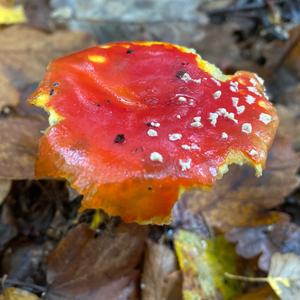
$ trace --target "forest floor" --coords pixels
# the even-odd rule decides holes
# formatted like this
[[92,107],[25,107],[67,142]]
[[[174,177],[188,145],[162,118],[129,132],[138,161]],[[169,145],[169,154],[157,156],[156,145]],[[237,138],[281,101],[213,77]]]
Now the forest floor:
[[[241,300],[300,299],[300,183],[299,179],[300,153],[300,7],[299,1],[188,1],[183,9],[178,1],[116,1],[94,0],[89,2],[77,0],[38,1],[28,0],[22,2],[26,20],[14,13],[14,2],[0,0],[0,87],[0,266],[2,282],[0,299],[47,299],[51,300],[66,299],[94,300],[109,299],[178,300],[200,299],[237,299]],[[255,72],[264,78],[268,93],[279,114],[280,125],[262,177],[256,178],[252,168],[232,166],[229,173],[210,191],[191,191],[184,194],[173,210],[173,222],[168,226],[146,226],[123,223],[120,218],[100,214],[101,222],[94,227],[95,212],[91,210],[78,213],[81,197],[63,181],[47,180],[34,181],[34,165],[41,131],[47,127],[47,117],[41,110],[29,106],[26,100],[35,89],[42,78],[48,63],[55,58],[94,45],[117,40],[157,40],[178,43],[196,49],[204,58],[220,67],[227,74],[241,69]],[[264,279],[249,282],[249,277],[263,277]],[[7,10],[5,19],[1,14],[3,7]]]

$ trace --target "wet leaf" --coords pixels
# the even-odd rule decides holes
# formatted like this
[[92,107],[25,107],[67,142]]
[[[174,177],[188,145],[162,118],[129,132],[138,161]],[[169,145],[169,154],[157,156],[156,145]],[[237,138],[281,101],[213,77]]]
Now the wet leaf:
[[6,288],[4,291],[4,293],[0,295],[0,300],[36,300],[40,299],[39,297],[34,294],[22,289],[18,288],[10,287],[12,288]]
[[271,256],[276,252],[287,253],[292,252],[300,256],[300,228],[296,224],[290,223],[284,223],[282,224],[277,224],[268,226],[264,226],[252,228],[237,228],[232,230],[226,234],[226,238],[233,242],[237,242],[236,251],[241,256],[248,259],[260,255],[258,262],[260,268],[265,271],[269,270]]
[[202,299],[206,300],[211,299],[231,299],[240,292],[240,287],[239,283],[232,281],[227,281],[224,277],[224,272],[237,272],[239,260],[234,251],[232,245],[225,241],[224,236],[218,236],[209,240],[204,239],[197,234],[182,230],[179,230],[175,236],[175,248],[180,267],[183,273],[183,298],[186,300],[198,300]]
[[176,257],[173,251],[172,252],[169,248],[162,244],[158,244],[148,239],[147,243],[147,247],[145,255],[141,287],[142,289],[142,300],[178,300],[182,299],[181,290],[181,275],[177,267]]
[[69,232],[49,257],[47,279],[49,286],[48,300],[58,300],[68,299],[79,300],[136,299],[137,291],[137,281],[139,274],[137,267],[139,263],[144,249],[145,227],[134,225],[121,225],[112,231],[100,232],[99,236],[95,236],[95,232],[86,225],[82,224]]
[[254,177],[250,168],[233,166],[231,172],[226,174],[222,180],[217,183],[215,188],[209,191],[195,191],[184,194],[181,200],[184,204],[185,209],[191,210],[193,214],[202,214],[207,222],[211,226],[216,226],[224,232],[234,227],[270,224],[287,219],[287,216],[277,212],[270,212],[270,209],[277,206],[282,203],[285,197],[298,186],[298,179],[296,174],[299,164],[299,158],[292,148],[291,143],[288,139],[278,136],[275,140],[274,144],[269,154],[267,165],[262,177],[258,178]]
[[271,286],[278,296],[283,300],[293,300],[300,299],[300,257],[292,253],[282,254],[276,253],[272,256],[270,268],[268,276],[268,281]]

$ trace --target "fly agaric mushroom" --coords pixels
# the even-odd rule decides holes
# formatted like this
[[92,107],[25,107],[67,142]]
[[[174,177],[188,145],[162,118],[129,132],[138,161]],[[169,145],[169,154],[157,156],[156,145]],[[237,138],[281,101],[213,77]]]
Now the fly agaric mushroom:
[[35,173],[38,178],[51,177],[67,179],[73,187],[83,195],[82,209],[101,208],[111,215],[122,217],[124,221],[131,222],[164,224],[170,222],[170,213],[181,189],[210,186],[228,170],[228,165],[247,163],[255,167],[257,175],[261,175],[266,160],[267,152],[272,142],[278,123],[276,111],[266,96],[262,79],[252,73],[240,71],[230,76],[224,75],[218,68],[204,60],[191,49],[166,43],[154,42],[122,42],[93,47],[53,61],[49,66],[45,78],[31,98],[30,102],[45,109],[49,114],[50,126],[41,139]]

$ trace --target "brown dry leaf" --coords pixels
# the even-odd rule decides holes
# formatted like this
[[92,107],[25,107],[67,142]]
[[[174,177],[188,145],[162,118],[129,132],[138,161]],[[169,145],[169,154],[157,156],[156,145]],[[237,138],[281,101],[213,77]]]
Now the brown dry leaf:
[[26,178],[29,179],[34,178],[34,167],[40,131],[45,128],[45,123],[38,119],[26,117],[8,116],[10,117],[0,118],[0,141],[1,139],[0,148],[0,179],[22,179]]
[[40,298],[34,294],[31,293],[27,291],[18,288],[10,287],[12,288],[7,288],[5,289],[3,294],[0,295],[0,300],[39,300]]
[[145,227],[134,224],[127,225],[123,224],[119,225],[115,230],[102,232],[96,237],[94,231],[89,228],[86,224],[81,224],[69,232],[49,257],[48,264],[47,280],[49,285],[48,300],[62,300],[66,299],[79,300],[98,300],[117,299],[121,300],[133,299],[137,299],[137,282],[139,274],[137,266],[140,262],[144,247],[146,231]]
[[275,212],[269,212],[268,210],[282,203],[285,196],[295,189],[299,183],[296,174],[299,164],[299,157],[293,150],[290,141],[282,137],[277,137],[269,154],[267,165],[262,177],[258,178],[254,177],[254,172],[250,168],[245,166],[241,167],[233,166],[229,173],[225,175],[223,179],[218,182],[214,189],[207,191],[198,190],[185,193],[182,198],[186,212],[191,210],[194,215],[201,214],[210,226],[215,226],[224,231],[228,230],[235,227],[271,224],[288,219],[286,215]]
[[178,272],[176,257],[173,251],[164,245],[156,243],[148,239],[147,246],[144,261],[143,273],[141,282],[142,294],[142,300],[178,300],[182,299],[181,290],[181,274],[179,270]]
[[[94,41],[85,33],[62,31],[58,31],[53,34],[49,34],[24,26],[11,26],[0,31],[0,82],[1,86],[0,97],[0,110],[6,107],[16,106],[19,101],[19,95],[41,79],[50,60],[67,53],[93,45]],[[34,118],[35,111],[24,110],[21,106],[17,108],[18,115],[14,113],[4,118],[0,113],[0,178],[21,179],[31,179],[34,175],[34,164],[38,141],[40,134],[40,130],[44,129],[48,126],[40,117]]]
[[277,224],[268,226],[264,226],[252,228],[236,228],[227,233],[226,238],[232,242],[237,242],[236,251],[239,255],[247,259],[259,256],[258,262],[259,268],[265,271],[269,270],[270,261],[272,256],[275,252],[286,253],[291,252],[300,255],[300,228],[298,225],[291,223],[284,223],[282,224]]
[[71,52],[85,48],[95,44],[93,40],[88,34],[79,32],[72,32],[64,30],[59,30],[52,34],[45,33],[41,31],[25,26],[13,26],[5,29],[0,32],[0,43],[1,47],[0,52],[0,73],[10,80],[10,81],[18,90],[22,89],[31,84],[40,80],[44,73],[49,62],[53,59]]

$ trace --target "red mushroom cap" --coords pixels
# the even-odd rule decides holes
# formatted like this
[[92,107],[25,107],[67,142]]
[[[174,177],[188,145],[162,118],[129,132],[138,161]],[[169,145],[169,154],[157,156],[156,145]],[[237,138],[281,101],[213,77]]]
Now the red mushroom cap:
[[47,177],[66,178],[76,190],[84,195],[82,208],[101,208],[110,214],[120,216],[127,222],[135,221],[141,223],[166,223],[170,221],[170,213],[181,189],[210,186],[227,171],[227,166],[233,163],[242,164],[249,163],[255,167],[258,176],[265,164],[268,149],[272,142],[278,123],[277,113],[265,94],[262,79],[254,74],[246,72],[238,72],[231,76],[227,76],[214,66],[205,61],[191,49],[166,43],[152,42],[123,42],[104,45],[87,49],[53,61],[49,66],[45,78],[30,100],[34,104],[44,108],[50,115],[49,119],[50,125],[41,139],[36,168],[37,178]]

